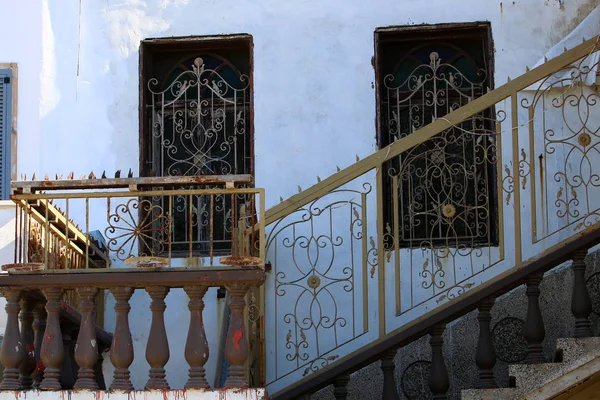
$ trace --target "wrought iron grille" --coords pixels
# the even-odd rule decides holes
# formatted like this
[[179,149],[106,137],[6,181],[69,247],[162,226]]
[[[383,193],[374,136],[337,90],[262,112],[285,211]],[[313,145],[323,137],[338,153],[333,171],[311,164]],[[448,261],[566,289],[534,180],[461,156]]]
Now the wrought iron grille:
[[[495,125],[490,113],[487,109],[406,153],[389,161],[384,169],[386,177],[384,217],[387,231],[398,231],[397,245],[403,247],[424,247],[439,246],[448,247],[489,245],[496,241],[495,204]],[[381,123],[380,146],[384,147],[481,96],[490,86],[490,71],[485,40],[480,36],[451,40],[442,37],[432,40],[404,40],[383,42],[380,47],[380,119]],[[388,243],[388,248],[394,247],[394,243]]]
[[[149,79],[147,83],[150,133],[148,165],[152,176],[238,175],[251,173],[250,81],[248,56],[239,57],[239,52],[232,55],[203,52],[197,52],[178,59],[173,56],[158,60],[154,70],[162,72],[162,77]],[[248,198],[232,196],[217,196],[213,198],[214,204],[206,204],[206,197],[181,196],[171,200],[172,204],[166,204],[166,198],[154,197],[151,201],[167,211],[173,221],[170,234],[174,252],[189,250],[190,246],[195,253],[206,254],[211,241],[215,252],[228,252],[231,248],[231,232],[238,210],[243,206],[253,209]],[[211,223],[215,228],[210,238],[208,227]]]

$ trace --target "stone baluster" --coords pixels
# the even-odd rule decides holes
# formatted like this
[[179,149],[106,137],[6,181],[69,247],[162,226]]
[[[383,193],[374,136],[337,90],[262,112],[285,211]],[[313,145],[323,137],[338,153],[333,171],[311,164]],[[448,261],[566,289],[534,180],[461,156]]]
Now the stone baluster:
[[433,399],[438,400],[447,399],[447,392],[449,388],[449,381],[448,374],[444,359],[443,350],[443,334],[445,330],[445,324],[441,324],[434,326],[430,334],[430,343],[432,351],[432,357],[429,381],[429,386],[433,394]]
[[348,389],[347,387],[350,380],[350,376],[347,372],[338,376],[334,379],[333,384],[334,389],[333,393],[336,400],[346,400],[348,396]]
[[121,390],[130,391],[134,390],[133,386],[130,380],[130,374],[129,367],[133,361],[134,357],[133,346],[128,317],[130,309],[129,301],[133,293],[133,288],[126,287],[111,288],[111,292],[115,298],[116,302],[114,309],[116,314],[116,323],[110,353],[110,359],[115,368],[111,385],[109,390]]
[[399,400],[399,397],[395,380],[395,358],[397,351],[395,348],[388,351],[384,356],[381,361],[381,368],[383,372],[383,385],[382,400]]
[[62,324],[61,328],[62,332],[63,351],[64,355],[60,373],[59,381],[63,390],[72,390],[76,381],[72,357],[73,342],[73,334],[76,328],[71,322],[67,322]]
[[185,356],[186,360],[190,366],[188,380],[184,389],[194,389],[209,388],[209,384],[206,380],[204,366],[209,357],[209,349],[204,327],[202,314],[204,307],[203,297],[209,288],[205,286],[191,286],[183,288],[190,298],[188,307],[190,311],[190,322],[185,349]]
[[586,268],[585,257],[587,254],[587,250],[582,250],[573,254],[573,260],[572,267],[574,274],[574,278],[572,295],[571,308],[572,313],[575,318],[574,338],[580,338],[589,337],[593,336],[589,317],[592,311],[592,305],[585,278]]
[[152,300],[150,308],[152,312],[152,321],[146,351],[146,359],[151,368],[149,372],[149,379],[145,387],[147,389],[164,389],[168,390],[169,386],[166,379],[166,373],[164,367],[168,361],[170,356],[169,349],[164,320],[164,313],[166,306],[164,300],[169,291],[169,287],[159,286],[154,286],[146,289]]
[[98,348],[95,330],[94,318],[95,304],[95,297],[98,292],[98,288],[89,287],[78,289],[78,294],[80,298],[79,309],[81,313],[81,323],[77,340],[77,344],[75,352],[75,359],[79,367],[77,380],[74,387],[76,389],[81,389],[98,390],[98,386],[96,382],[94,369],[98,358]]
[[35,364],[35,369],[32,374],[33,384],[33,389],[39,389],[39,387],[43,378],[44,370],[44,366],[41,360],[41,348],[46,325],[47,313],[45,307],[45,302],[39,301],[35,305],[33,311],[34,320],[33,324],[34,338]]
[[21,292],[17,289],[10,289],[6,288],[1,290],[6,300],[5,309],[7,316],[4,336],[0,350],[0,360],[4,368],[3,378],[0,384],[0,390],[17,390],[21,389],[21,382],[19,379],[19,368],[24,359],[24,350],[22,346],[21,337],[19,326],[19,318],[20,306],[19,301]]
[[98,358],[94,367],[94,370],[95,378],[98,389],[103,391],[106,390],[106,386],[104,378],[103,370],[103,366],[104,356],[103,354],[106,349],[105,349],[101,347],[99,350],[98,354]]
[[542,343],[545,337],[545,330],[539,302],[540,291],[539,286],[544,274],[537,274],[529,277],[526,282],[527,287],[526,292],[528,299],[528,304],[526,320],[524,330],[524,335],[528,345],[528,353],[526,361],[529,363],[543,363],[545,360],[543,353]]
[[479,376],[478,387],[482,389],[495,388],[497,387],[494,376],[493,369],[496,363],[496,355],[490,329],[491,317],[491,310],[494,304],[494,299],[490,298],[483,301],[479,306],[479,312],[478,316],[479,326],[479,336],[476,354],[476,363],[479,369]]
[[34,332],[33,328],[34,318],[33,311],[36,301],[29,296],[23,296],[21,300],[21,311],[19,317],[21,324],[20,328],[22,345],[24,350],[24,359],[19,368],[21,385],[23,390],[28,390],[32,388],[33,381],[32,376],[36,366],[36,357],[34,343]]
[[40,358],[45,367],[43,379],[40,385],[40,390],[61,390],[61,385],[59,381],[61,367],[64,357],[64,351],[63,340],[60,323],[60,314],[61,306],[60,301],[62,293],[62,288],[45,288],[43,292],[47,300],[46,306],[47,316],[47,322],[42,344]]
[[244,322],[245,297],[248,287],[244,285],[235,284],[227,287],[229,293],[230,323],[225,346],[225,357],[229,364],[228,374],[224,386],[227,387],[239,387],[244,388],[248,386],[244,369],[244,365],[248,357],[249,351],[246,328]]

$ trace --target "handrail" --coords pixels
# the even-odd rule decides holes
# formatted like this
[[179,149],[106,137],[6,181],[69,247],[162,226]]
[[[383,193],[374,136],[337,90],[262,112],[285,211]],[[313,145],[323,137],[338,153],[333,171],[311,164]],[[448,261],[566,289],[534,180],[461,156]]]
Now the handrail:
[[545,272],[571,259],[573,254],[579,251],[589,249],[600,242],[600,223],[596,223],[575,237],[551,248],[542,255],[528,260],[521,267],[511,269],[483,283],[476,288],[441,306],[413,321],[364,346],[361,350],[341,358],[334,363],[324,367],[317,373],[308,376],[271,395],[273,400],[284,400],[296,398],[300,394],[312,393],[323,388],[332,383],[335,378],[343,374],[352,373],[380,359],[390,349],[399,348],[408,344],[429,333],[434,326],[455,320],[477,308],[478,304],[490,297],[495,298],[504,294],[524,283],[529,276]]
[[590,54],[597,46],[600,36],[596,36],[565,52],[559,56],[535,68],[478,98],[468,104],[448,114],[442,119],[438,119],[409,135],[383,148],[369,156],[334,174],[311,187],[289,198],[267,210],[265,214],[265,224],[269,225],[282,218],[299,208],[317,199],[323,194],[341,186],[351,181],[388,160],[424,142],[447,129],[509,97],[514,93],[526,88],[548,75]]
[[51,288],[59,286],[63,289],[72,289],[85,286],[104,288],[124,287],[131,288],[142,288],[153,286],[183,287],[191,285],[200,285],[223,286],[236,283],[242,283],[246,285],[261,285],[264,280],[264,269],[256,267],[236,267],[228,266],[221,267],[171,268],[167,270],[154,271],[138,270],[125,268],[113,269],[107,272],[99,272],[95,270],[80,270],[76,271],[60,270],[49,270],[32,273],[13,273],[0,276],[0,287],[23,288]]
[[11,190],[15,193],[28,193],[40,190],[64,190],[97,189],[130,188],[136,190],[143,187],[172,186],[170,187],[181,186],[228,185],[245,184],[249,184],[254,181],[252,175],[213,175],[191,176],[163,177],[112,178],[96,178],[92,175],[87,179],[69,179],[65,180],[60,177],[55,180],[43,179],[45,180],[17,181],[11,183]]

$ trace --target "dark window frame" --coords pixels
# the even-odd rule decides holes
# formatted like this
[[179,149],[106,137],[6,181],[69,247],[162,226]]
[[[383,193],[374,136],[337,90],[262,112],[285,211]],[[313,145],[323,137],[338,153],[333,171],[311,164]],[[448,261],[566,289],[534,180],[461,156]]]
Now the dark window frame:
[[[384,124],[384,116],[382,111],[384,87],[383,82],[386,72],[382,72],[383,45],[390,42],[399,41],[415,42],[420,41],[424,42],[438,40],[455,40],[474,34],[481,35],[485,48],[483,52],[486,59],[486,66],[488,73],[487,85],[489,90],[494,89],[494,46],[490,22],[474,22],[472,23],[453,23],[445,24],[385,27],[376,29],[374,35],[375,54],[373,58],[373,66],[375,71],[376,93],[376,142],[379,150],[387,145],[384,135],[390,134]],[[468,247],[478,247],[497,246],[499,242],[499,230],[498,195],[497,179],[499,180],[497,163],[493,163],[489,168],[492,174],[492,180],[488,190],[488,200],[489,210],[491,214],[489,239],[485,241],[458,240],[459,245],[468,244]],[[384,199],[382,214],[385,234],[387,224],[393,225],[393,203],[391,195],[391,181],[386,179],[384,171],[384,185],[383,189]],[[420,247],[418,239],[411,242],[399,240],[399,248],[416,248]],[[392,238],[386,234],[386,248],[393,249]],[[445,247],[442,241],[433,240],[429,245]],[[489,114],[494,117],[496,110],[492,108]],[[393,234],[398,234],[398,227]]]
[[149,99],[147,88],[148,80],[153,77],[152,60],[159,55],[171,52],[197,52],[220,51],[228,49],[233,50],[247,50],[249,67],[248,75],[249,79],[250,105],[249,120],[250,150],[250,175],[254,176],[255,172],[254,133],[254,80],[253,37],[248,34],[234,34],[228,35],[194,36],[166,38],[151,38],[140,41],[139,68],[139,147],[140,151],[139,170],[140,176],[149,176],[151,171],[148,166],[149,158],[147,149],[152,145],[149,139],[149,112],[146,106]]
[[[156,78],[154,65],[157,58],[176,55],[179,57],[184,54],[192,58],[198,55],[210,53],[218,55],[224,52],[237,52],[247,58],[247,66],[248,70],[243,73],[248,77],[249,106],[247,117],[247,131],[244,135],[248,135],[248,174],[254,176],[255,167],[254,138],[254,80],[253,37],[248,34],[234,34],[230,35],[195,36],[168,38],[155,38],[145,39],[140,42],[139,63],[139,166],[140,176],[153,176],[151,148],[153,144],[151,126],[151,109],[146,105],[150,104],[151,94],[148,89],[149,79]],[[208,256],[209,250],[194,247],[192,256]],[[171,254],[175,257],[190,255],[189,251],[173,249]],[[214,255],[229,254],[231,248],[226,246],[224,248],[214,249]],[[237,205],[232,211],[233,219],[237,214]],[[144,211],[140,208],[140,219],[145,217]],[[245,187],[254,187],[253,179],[252,183],[244,184]],[[225,196],[223,206],[229,208],[225,203]],[[161,251],[157,254],[167,253],[165,251]],[[223,232],[224,237],[228,234]]]

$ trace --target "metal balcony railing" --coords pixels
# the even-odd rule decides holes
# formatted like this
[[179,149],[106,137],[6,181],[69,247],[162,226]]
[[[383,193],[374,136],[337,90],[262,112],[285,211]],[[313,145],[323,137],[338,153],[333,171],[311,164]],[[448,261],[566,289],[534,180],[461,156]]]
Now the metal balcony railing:
[[150,268],[210,265],[219,265],[221,257],[228,256],[221,261],[230,264],[262,265],[264,258],[264,189],[242,187],[251,181],[251,176],[205,176],[201,177],[136,178],[25,181],[13,183],[13,193],[11,197],[16,204],[16,227],[15,264],[6,268],[35,269],[103,269],[112,265]]

